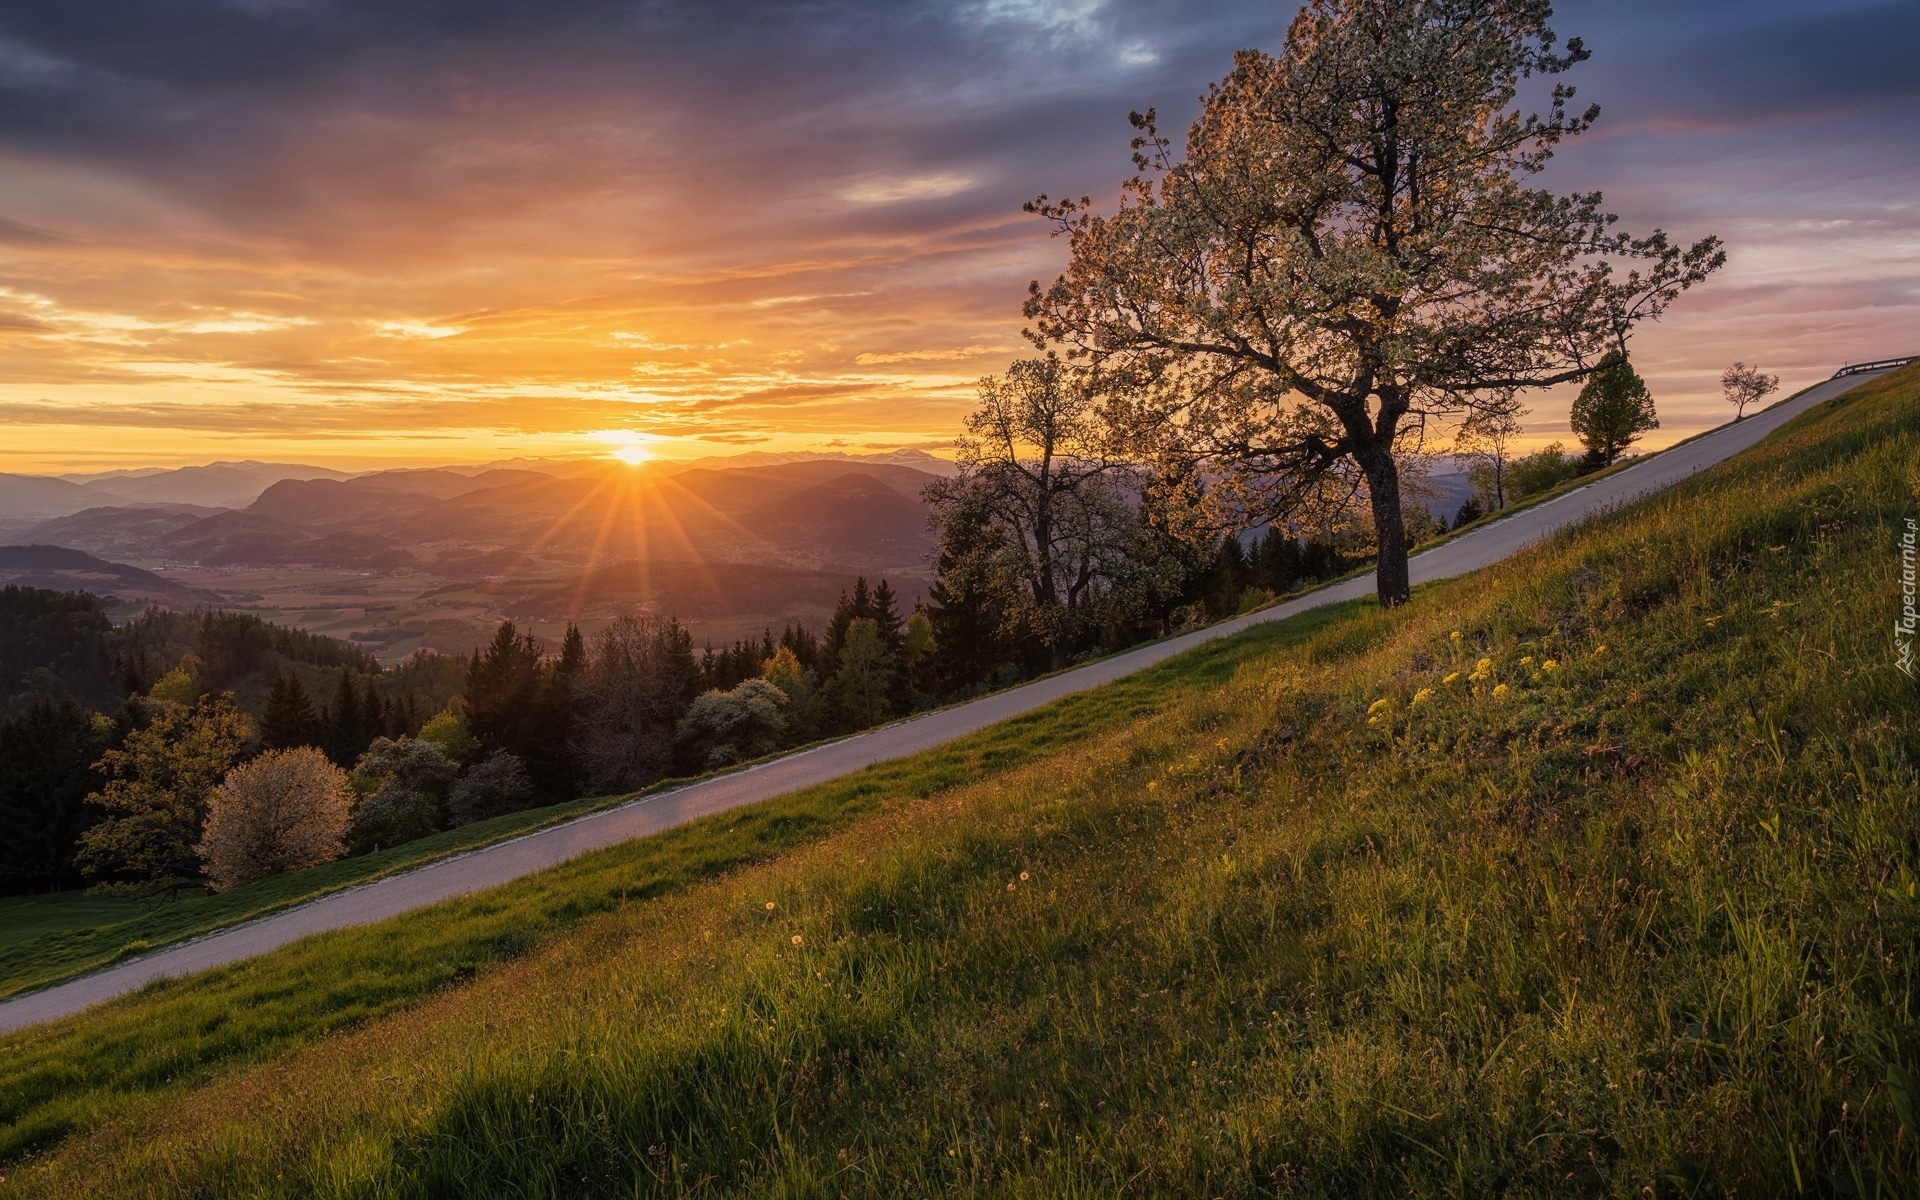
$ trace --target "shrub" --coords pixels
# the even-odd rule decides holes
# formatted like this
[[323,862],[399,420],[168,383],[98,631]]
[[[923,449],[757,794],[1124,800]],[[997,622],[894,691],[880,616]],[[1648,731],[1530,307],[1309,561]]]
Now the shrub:
[[451,819],[455,825],[462,825],[532,807],[536,797],[531,779],[523,761],[506,751],[495,751],[484,760],[472,766],[453,788],[449,804]]
[[678,726],[678,737],[691,759],[706,768],[721,767],[762,756],[778,748],[785,729],[783,709],[789,700],[785,692],[763,678],[747,679],[730,691],[711,690],[697,697]]
[[393,845],[429,834],[445,826],[448,797],[459,767],[434,743],[405,737],[399,739],[377,738],[355,766],[351,783],[361,799],[354,810],[349,843],[354,852]]

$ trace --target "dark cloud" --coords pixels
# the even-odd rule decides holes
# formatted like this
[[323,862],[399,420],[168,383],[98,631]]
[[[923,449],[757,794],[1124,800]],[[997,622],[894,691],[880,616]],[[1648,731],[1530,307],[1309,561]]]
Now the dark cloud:
[[[0,372],[17,384],[180,383],[223,371],[287,393],[288,426],[268,410],[214,406],[192,428],[333,429],[310,396],[341,396],[341,412],[429,424],[500,429],[487,388],[586,390],[638,385],[671,401],[674,429],[804,412],[810,433],[921,442],[954,419],[976,377],[1017,347],[1024,282],[1057,271],[1062,250],[1018,205],[1040,191],[1111,198],[1128,170],[1126,111],[1155,104],[1176,133],[1240,46],[1278,46],[1292,6],[1262,0],[572,0],[94,0],[0,7],[0,290],[0,310],[7,341]],[[1920,97],[1920,6],[1909,0],[1566,0],[1554,24],[1595,51],[1569,78],[1605,111],[1596,132],[1569,145],[1548,178],[1556,187],[1601,187],[1628,227],[1725,235],[1734,264],[1644,339],[1676,388],[1705,371],[1684,346],[1726,349],[1729,328],[1803,359],[1870,355],[1920,312],[1909,287],[1920,239],[1909,111]],[[148,407],[88,398],[103,423],[151,420]],[[313,318],[301,327],[259,332],[235,314]],[[762,429],[707,426],[722,437],[761,437]],[[139,314],[147,324],[69,318]],[[591,405],[567,419],[614,421]]]

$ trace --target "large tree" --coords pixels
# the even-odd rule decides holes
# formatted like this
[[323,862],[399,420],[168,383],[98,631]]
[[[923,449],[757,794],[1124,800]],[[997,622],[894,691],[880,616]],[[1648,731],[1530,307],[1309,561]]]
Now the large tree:
[[1183,458],[1233,485],[1215,492],[1269,517],[1330,480],[1363,489],[1371,505],[1382,603],[1408,598],[1407,547],[1396,458],[1436,414],[1456,415],[1518,390],[1576,380],[1725,259],[1713,237],[1682,250],[1657,231],[1642,239],[1617,231],[1597,192],[1559,195],[1527,185],[1563,140],[1588,129],[1599,110],[1571,111],[1572,87],[1554,84],[1544,113],[1524,114],[1513,104],[1524,78],[1557,75],[1589,57],[1578,38],[1559,48],[1542,0],[1315,0],[1292,22],[1280,54],[1240,51],[1233,72],[1211,89],[1179,162],[1150,112],[1134,115],[1136,173],[1117,212],[1100,216],[1087,201],[1036,200],[1029,208],[1053,220],[1072,246],[1069,268],[1052,286],[1033,285],[1026,307],[1031,334],[1118,380],[1108,415],[1140,446],[1162,458]]

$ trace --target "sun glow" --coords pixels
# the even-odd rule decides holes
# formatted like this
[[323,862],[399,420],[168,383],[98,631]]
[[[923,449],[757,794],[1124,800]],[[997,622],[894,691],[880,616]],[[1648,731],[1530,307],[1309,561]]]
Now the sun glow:
[[597,432],[592,436],[609,447],[607,455],[630,466],[637,466],[651,461],[653,457],[649,444],[653,439],[648,435],[630,430],[608,430]]

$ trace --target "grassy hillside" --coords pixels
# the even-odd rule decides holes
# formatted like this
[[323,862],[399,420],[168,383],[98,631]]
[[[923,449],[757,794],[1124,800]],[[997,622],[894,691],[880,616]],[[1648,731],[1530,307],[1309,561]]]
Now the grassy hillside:
[[1481,575],[1426,588],[1400,613],[1353,608],[1257,632],[947,751],[592,857],[471,901],[324,939],[0,1044],[0,1154],[45,1151],[6,1170],[19,1195],[854,1194],[949,1191],[1017,1194],[1913,1194],[1920,1169],[1915,996],[1920,970],[1920,693],[1892,664],[1901,521],[1920,514],[1920,370],[1909,370],[1823,407],[1740,459]]

